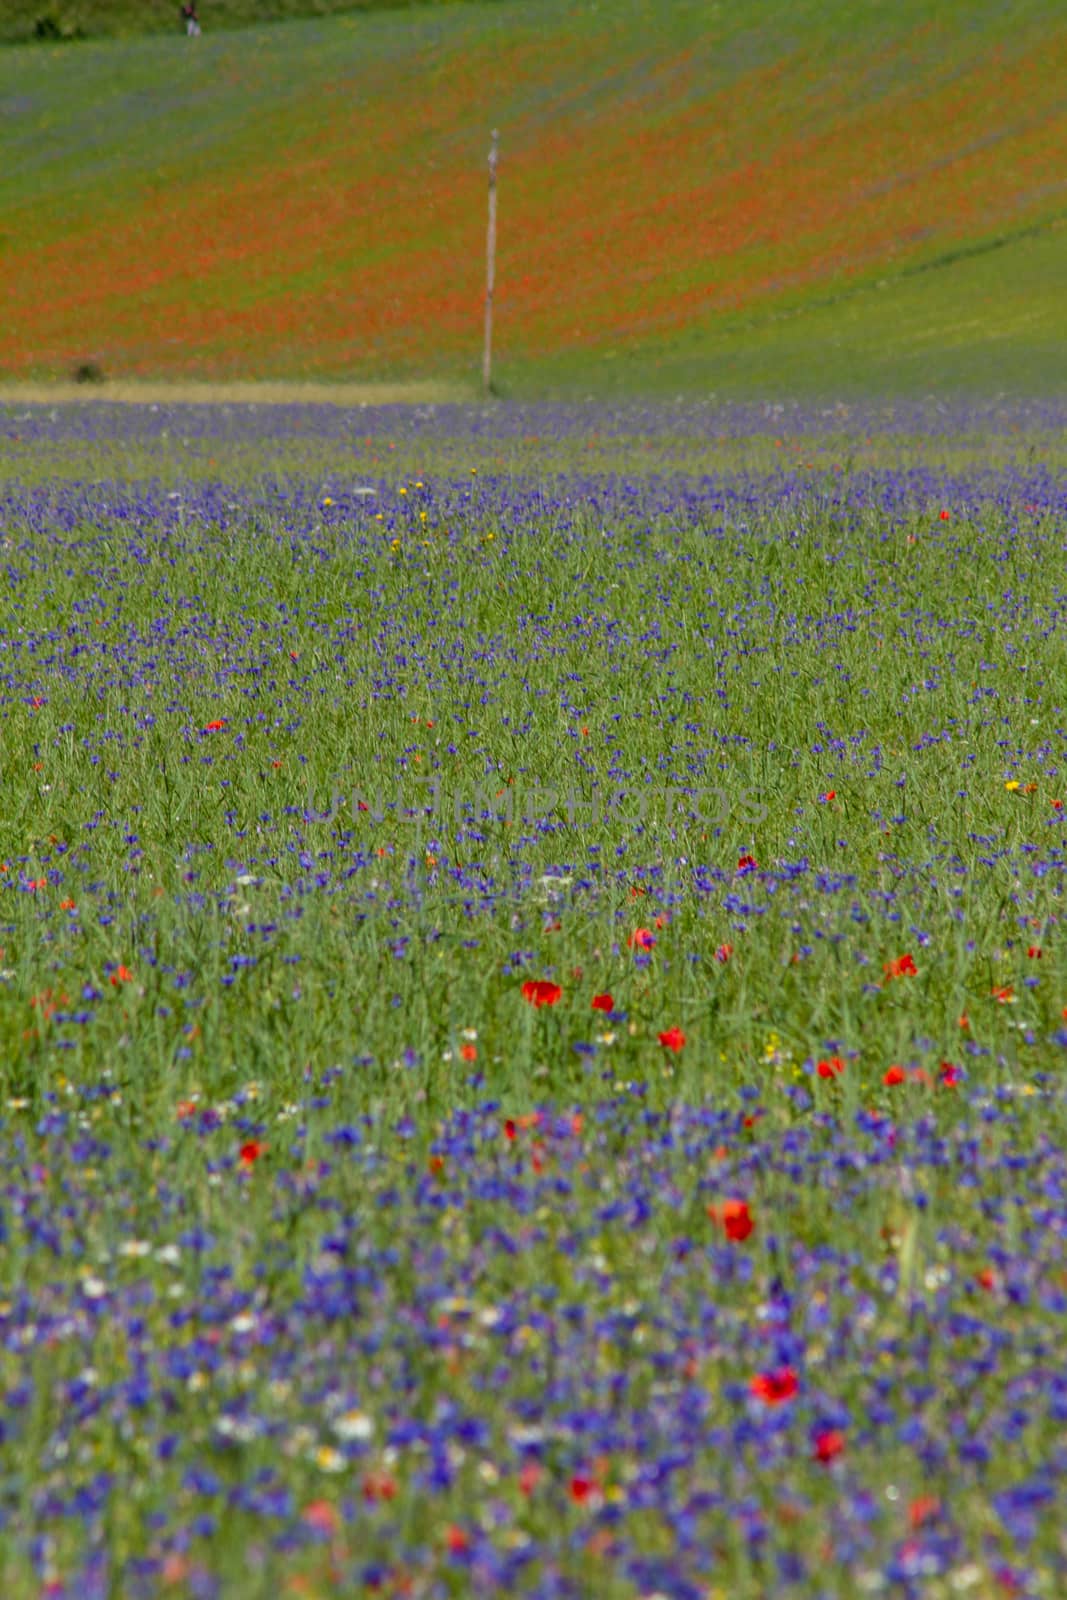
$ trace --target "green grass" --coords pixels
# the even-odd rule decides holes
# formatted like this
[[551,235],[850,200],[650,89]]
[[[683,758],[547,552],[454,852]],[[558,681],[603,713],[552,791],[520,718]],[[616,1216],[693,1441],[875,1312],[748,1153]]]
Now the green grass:
[[[0,44],[21,44],[32,40],[39,44],[74,44],[94,39],[181,32],[180,5],[167,0],[2,0],[0,7]],[[338,14],[448,4],[452,0],[209,0],[197,11],[202,26],[213,33],[283,21]]]

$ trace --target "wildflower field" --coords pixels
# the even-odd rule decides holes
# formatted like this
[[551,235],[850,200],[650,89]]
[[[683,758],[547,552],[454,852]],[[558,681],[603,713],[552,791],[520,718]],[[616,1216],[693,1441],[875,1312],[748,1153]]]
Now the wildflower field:
[[[439,380],[470,390],[478,372],[485,272],[486,166],[491,128],[500,129],[496,343],[499,379],[510,397],[648,393],[925,394],[929,389],[1061,393],[1067,330],[1067,7],[1041,0],[763,0],[757,7],[696,0],[486,0],[215,31],[213,0],[200,4],[205,35],[192,43],[177,33],[178,0],[136,0],[145,22],[161,7],[171,36],[0,49],[0,378],[56,380],[92,364],[110,379]],[[126,0],[20,0],[17,12],[127,10]]]
[[201,408],[37,407],[0,409],[0,1395],[0,1590],[6,1597],[529,1596],[608,1600],[1061,1596],[1066,1590],[1067,948],[1061,917],[1067,842],[1064,406],[993,407]]

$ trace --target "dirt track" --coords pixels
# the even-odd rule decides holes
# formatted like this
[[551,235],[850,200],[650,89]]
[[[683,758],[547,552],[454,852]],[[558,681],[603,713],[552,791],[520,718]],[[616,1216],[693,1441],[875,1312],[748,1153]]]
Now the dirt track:
[[106,381],[99,383],[64,382],[0,382],[0,404],[53,404],[75,402],[95,402],[161,404],[209,403],[214,404],[333,404],[341,406],[396,404],[441,404],[474,399],[474,388],[434,381],[378,384],[263,382],[174,383],[143,381]]

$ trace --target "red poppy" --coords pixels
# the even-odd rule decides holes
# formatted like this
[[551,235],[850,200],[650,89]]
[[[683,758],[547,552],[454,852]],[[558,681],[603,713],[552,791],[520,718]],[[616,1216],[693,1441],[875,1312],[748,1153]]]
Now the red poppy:
[[820,1060],[817,1064],[817,1070],[818,1076],[824,1079],[833,1079],[844,1071],[845,1062],[839,1056],[834,1055],[826,1059]]
[[457,1554],[465,1552],[469,1545],[469,1538],[465,1531],[457,1525],[451,1523],[446,1532],[446,1541],[449,1551]]
[[836,791],[831,789],[822,794],[820,797],[821,803],[828,803],[833,801],[836,797]]
[[511,1119],[506,1119],[504,1126],[504,1130],[505,1136],[509,1141],[513,1141],[516,1136],[516,1123]]
[[828,1464],[842,1454],[845,1448],[846,1438],[842,1431],[835,1429],[829,1429],[821,1432],[814,1437],[812,1454],[814,1459],[823,1464]]
[[639,927],[633,931],[628,940],[628,944],[631,949],[646,950],[652,949],[656,942],[655,937],[650,929]]
[[747,853],[740,855],[737,865],[737,873],[744,874],[758,869],[758,863],[753,855]]
[[938,1516],[941,1510],[941,1502],[936,1496],[922,1495],[915,1498],[909,1505],[909,1522],[912,1529],[917,1529]]
[[776,1405],[792,1399],[798,1392],[799,1384],[796,1372],[790,1367],[786,1366],[756,1375],[750,1382],[750,1392],[757,1398],[769,1405]]
[[250,1140],[241,1145],[239,1152],[240,1163],[250,1169],[266,1151],[266,1145],[259,1140]]
[[992,1292],[997,1287],[997,1279],[995,1271],[991,1268],[986,1267],[976,1274],[976,1280],[979,1285],[988,1292]]
[[733,952],[733,945],[727,941],[719,945],[715,953],[715,958],[719,963],[724,964],[729,960]]
[[945,521],[950,520],[950,512],[946,509],[942,509],[939,514],[940,520]]
[[76,910],[76,902],[72,899],[68,898],[60,902],[60,909],[67,910]]
[[883,970],[887,979],[895,979],[907,976],[917,975],[917,969],[913,957],[909,952],[900,957],[885,964]]
[[536,1461],[526,1461],[519,1472],[518,1482],[521,1493],[528,1496],[532,1493],[543,1475],[543,1470]]
[[224,728],[226,724],[225,718],[211,721],[205,725],[203,731],[206,732],[218,731]]
[[1062,799],[1052,799],[1051,804],[1055,810],[1059,811],[1063,809],[1064,803]]
[[658,1039],[661,1045],[674,1052],[680,1051],[686,1043],[686,1036],[679,1027],[675,1026],[668,1030],[658,1033]]
[[595,1479],[584,1474],[576,1474],[571,1479],[569,1485],[569,1493],[572,1500],[577,1504],[584,1504],[596,1490],[597,1486]]
[[609,1012],[614,1009],[614,1005],[613,998],[610,993],[602,993],[593,997],[592,1004],[592,1008],[600,1011]]
[[962,1075],[960,1069],[950,1061],[941,1061],[940,1066],[940,1081],[943,1087],[954,1088],[962,1081]]
[[317,1531],[326,1534],[335,1534],[340,1526],[340,1519],[335,1507],[327,1500],[315,1500],[306,1505],[301,1513],[301,1518],[305,1524]]
[[184,1121],[194,1116],[197,1110],[197,1105],[194,1100],[186,1099],[178,1102],[176,1110],[179,1121]]
[[562,996],[561,986],[546,980],[528,980],[523,983],[521,992],[523,999],[536,1007],[549,1006],[556,1004]]
[[1014,989],[1010,984],[1005,986],[997,987],[992,990],[991,995],[999,1004],[1007,1004],[1012,1003],[1015,999]]
[[732,1242],[742,1242],[748,1238],[754,1230],[755,1224],[746,1201],[738,1199],[729,1199],[718,1205],[712,1204],[707,1207],[708,1216],[719,1226]]
[[460,1053],[461,1057],[464,1061],[471,1062],[477,1060],[477,1047],[472,1043],[465,1043],[461,1046]]
[[113,986],[117,986],[121,983],[131,982],[134,976],[133,972],[124,965],[120,964],[115,972],[111,974],[109,982]]
[[895,1086],[904,1083],[906,1079],[906,1074],[903,1067],[897,1065],[893,1065],[884,1073],[883,1082],[886,1086]]
[[1029,959],[1041,959],[1043,954],[1042,946],[1034,945],[1028,946],[1027,955]]

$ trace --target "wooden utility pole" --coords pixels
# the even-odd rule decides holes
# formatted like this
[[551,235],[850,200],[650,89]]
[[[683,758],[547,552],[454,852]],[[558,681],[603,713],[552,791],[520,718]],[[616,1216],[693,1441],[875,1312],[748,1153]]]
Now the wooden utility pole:
[[486,395],[492,393],[491,372],[493,300],[495,281],[496,221],[496,182],[498,151],[498,131],[493,129],[488,164],[488,215],[487,250],[487,283],[486,292],[483,360],[483,388]]

